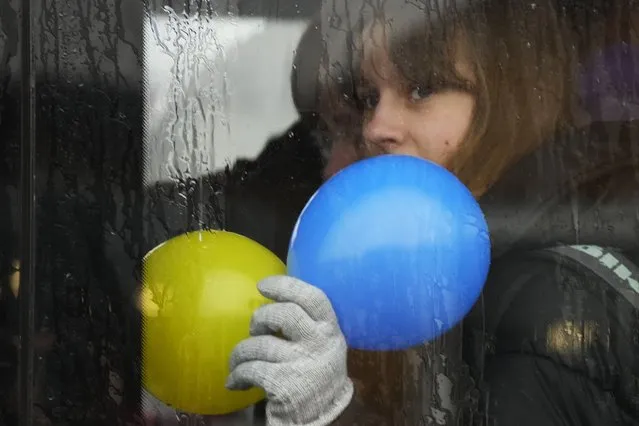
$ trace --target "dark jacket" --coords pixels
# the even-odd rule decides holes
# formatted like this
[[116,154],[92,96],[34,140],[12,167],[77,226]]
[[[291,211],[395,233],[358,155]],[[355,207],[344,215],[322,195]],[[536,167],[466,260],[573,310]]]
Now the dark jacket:
[[639,192],[639,152],[636,147],[639,140],[639,123],[598,123],[586,129],[568,134],[522,161],[482,201],[491,229],[495,255],[483,296],[465,322],[465,358],[471,367],[481,396],[475,420],[487,426],[510,425],[639,425],[639,383],[638,340],[639,296],[631,286],[621,292],[587,266],[547,249],[552,247],[578,244],[611,247],[612,267],[617,252],[626,256],[630,270],[638,260],[639,236],[637,196]]

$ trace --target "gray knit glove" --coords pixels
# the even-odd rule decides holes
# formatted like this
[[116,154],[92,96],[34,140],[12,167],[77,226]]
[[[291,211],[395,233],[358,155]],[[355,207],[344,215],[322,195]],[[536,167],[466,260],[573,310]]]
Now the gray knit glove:
[[[334,421],[350,403],[353,393],[353,385],[347,374],[347,346],[331,304],[325,294],[317,288],[289,276],[275,276],[261,281],[258,286],[260,292],[266,297],[277,302],[260,307],[253,315],[250,328],[251,337],[239,343],[231,355],[230,373],[227,383],[228,389],[242,390],[255,386],[263,388],[267,395],[267,426],[324,426]],[[281,333],[285,338],[275,337],[273,333]]]

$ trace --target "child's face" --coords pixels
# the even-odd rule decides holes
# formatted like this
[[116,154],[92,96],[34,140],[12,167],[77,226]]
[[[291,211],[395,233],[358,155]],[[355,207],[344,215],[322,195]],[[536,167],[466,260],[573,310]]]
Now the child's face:
[[[420,157],[444,165],[460,147],[470,126],[475,105],[474,97],[470,92],[454,88],[432,89],[407,82],[390,60],[382,43],[377,38],[365,42],[360,81],[357,88],[357,97],[362,105],[363,121],[362,133],[364,152],[357,152],[352,141],[335,141],[325,172],[328,177],[361,157],[383,154],[400,154]],[[467,62],[459,60],[456,65],[458,73],[470,81],[475,81]]]

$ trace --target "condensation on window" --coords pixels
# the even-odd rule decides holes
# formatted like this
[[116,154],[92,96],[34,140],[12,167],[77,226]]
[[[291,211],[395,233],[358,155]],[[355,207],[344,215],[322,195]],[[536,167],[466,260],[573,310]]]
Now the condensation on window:
[[[304,205],[325,178],[366,156],[395,152],[432,158],[434,140],[447,148],[457,134],[478,143],[468,150],[473,162],[446,163],[479,197],[490,227],[495,253],[494,268],[481,300],[463,324],[433,342],[399,353],[349,353],[349,369],[360,403],[392,424],[479,424],[490,416],[490,362],[503,353],[540,354],[610,387],[610,397],[628,416],[639,415],[636,393],[639,374],[630,365],[635,348],[615,347],[616,341],[635,342],[636,296],[620,282],[608,287],[582,279],[606,272],[570,273],[571,260],[551,261],[545,251],[538,275],[546,277],[542,295],[525,286],[519,274],[532,260],[508,257],[508,253],[571,244],[611,247],[636,261],[636,183],[639,106],[639,13],[631,1],[504,0],[501,15],[495,0],[329,0],[306,2],[287,0],[151,0],[31,1],[31,50],[35,81],[35,108],[31,113],[36,145],[32,170],[22,169],[21,111],[25,107],[22,32],[22,0],[0,0],[0,425],[119,425],[150,424],[141,406],[152,400],[164,424],[208,423],[212,418],[194,418],[148,396],[141,383],[141,307],[148,296],[140,287],[144,256],[154,247],[185,232],[206,229],[230,230],[252,238],[285,260],[293,225]],[[34,325],[29,329],[20,296],[22,255],[26,243],[23,207],[25,197],[35,199]],[[26,348],[33,351],[33,384],[19,376]],[[613,317],[589,317],[601,305],[617,307]],[[490,157],[501,139],[510,141],[508,155]],[[36,178],[33,194],[22,191],[25,174]],[[263,405],[236,422],[263,419]],[[373,28],[385,28],[383,44],[366,44],[377,36]],[[471,108],[450,95],[471,96]],[[624,279],[634,279],[632,266],[624,266]],[[24,412],[26,397],[34,403]]]

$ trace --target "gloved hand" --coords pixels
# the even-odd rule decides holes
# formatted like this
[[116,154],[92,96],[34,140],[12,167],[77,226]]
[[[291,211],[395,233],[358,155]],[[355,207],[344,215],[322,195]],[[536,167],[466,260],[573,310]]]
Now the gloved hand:
[[[239,343],[232,353],[230,364],[231,372],[226,384],[229,389],[244,390],[254,386],[263,388],[267,395],[266,415],[268,426],[323,426],[332,423],[350,403],[353,393],[353,385],[347,374],[347,346],[330,302],[322,291],[297,279],[286,276],[275,276],[261,281],[258,286],[259,291],[266,297],[277,302],[260,307],[253,315],[250,327],[251,337]],[[276,337],[273,333],[280,333],[284,338]]]

